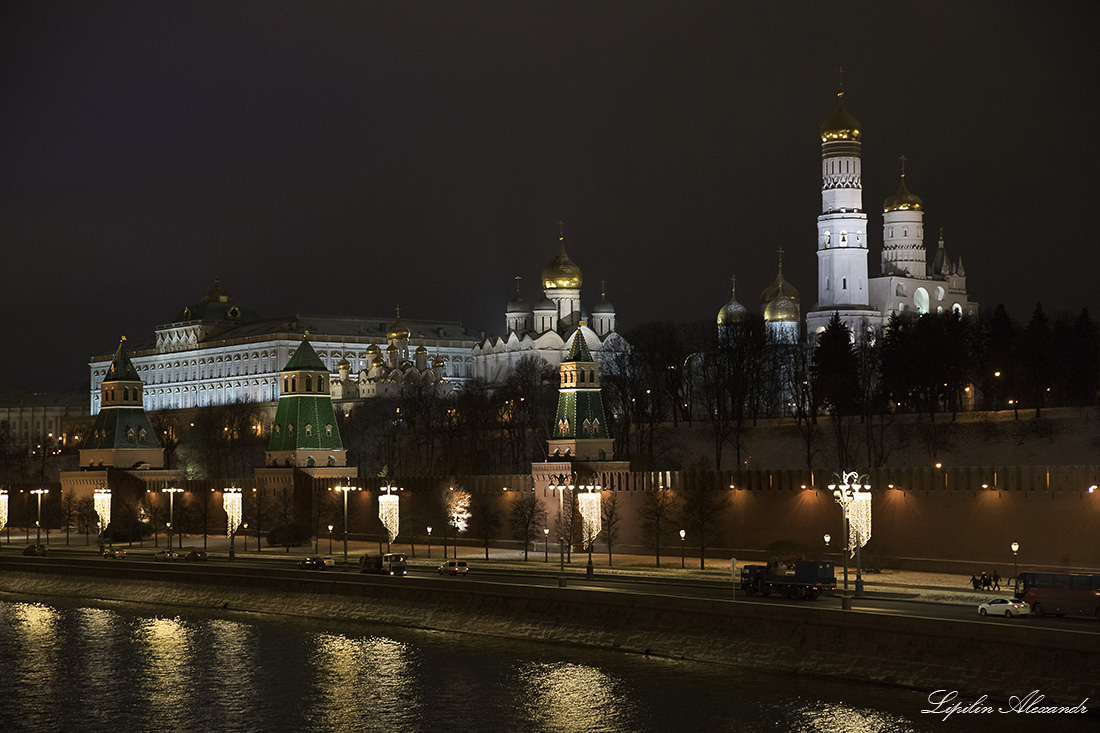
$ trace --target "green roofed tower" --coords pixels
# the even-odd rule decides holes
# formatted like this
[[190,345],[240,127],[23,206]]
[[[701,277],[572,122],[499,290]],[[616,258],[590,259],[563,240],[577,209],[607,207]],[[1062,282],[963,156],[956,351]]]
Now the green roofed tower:
[[315,466],[346,466],[346,456],[332,404],[328,371],[308,341],[304,339],[279,374],[280,396],[265,461],[268,466],[310,467]]
[[115,467],[127,469],[136,467],[159,468],[163,466],[163,446],[145,411],[143,401],[143,384],[123,345],[126,340],[123,336],[100,386],[100,410],[91,429],[85,437],[79,449],[81,468]]
[[550,458],[566,458],[584,461],[604,461],[613,459],[613,439],[609,437],[602,401],[598,363],[592,358],[585,335],[586,327],[583,320],[574,334],[567,356],[560,364],[560,381],[558,406],[553,429],[553,436],[548,442]]

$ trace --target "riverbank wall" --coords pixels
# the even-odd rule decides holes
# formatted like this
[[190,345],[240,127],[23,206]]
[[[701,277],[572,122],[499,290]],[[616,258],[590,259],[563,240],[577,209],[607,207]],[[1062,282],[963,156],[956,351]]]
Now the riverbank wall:
[[30,600],[62,597],[92,603],[121,602],[355,622],[574,645],[787,673],[818,675],[903,686],[931,693],[939,689],[958,690],[960,694],[1005,699],[1038,690],[1049,700],[1075,705],[1085,698],[1100,699],[1100,634],[1029,627],[1025,624],[949,620],[807,606],[794,607],[744,600],[713,600],[574,589],[567,587],[513,586],[460,578],[446,583],[420,579],[348,576],[277,578],[210,568],[169,573],[104,564],[85,568],[0,560],[0,600]]

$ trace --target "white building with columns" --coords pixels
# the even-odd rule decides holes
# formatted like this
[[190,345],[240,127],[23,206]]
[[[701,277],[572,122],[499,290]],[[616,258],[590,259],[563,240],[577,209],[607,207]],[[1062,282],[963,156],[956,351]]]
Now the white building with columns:
[[[458,389],[473,375],[472,349],[482,336],[457,322],[386,318],[302,315],[264,320],[250,308],[237,304],[216,279],[213,287],[198,303],[185,307],[172,322],[156,327],[153,339],[134,343],[129,354],[143,386],[143,407],[148,410],[183,409],[245,401],[274,404],[279,398],[278,375],[306,333],[336,385],[346,385],[348,372],[362,376],[364,386],[373,384],[379,361],[392,372],[409,363],[431,369],[432,382],[445,382]],[[91,358],[90,410],[93,415],[100,410],[100,385],[113,359],[110,353]],[[340,395],[344,399],[356,397],[352,394]]]

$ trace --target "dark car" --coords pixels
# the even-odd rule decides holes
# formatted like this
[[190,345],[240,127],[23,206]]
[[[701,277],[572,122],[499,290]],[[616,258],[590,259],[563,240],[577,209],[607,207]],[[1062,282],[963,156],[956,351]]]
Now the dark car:
[[298,562],[297,568],[301,569],[314,570],[326,570],[326,564],[324,558],[318,557],[308,557]]
[[177,552],[168,550],[160,550],[154,556],[154,560],[159,561],[175,561],[181,557]]
[[22,552],[22,556],[45,556],[48,549],[46,545],[37,544],[26,547]]
[[209,557],[207,552],[200,550],[190,550],[184,557],[185,560],[190,561],[207,561]]
[[120,548],[108,547],[103,550],[103,557],[112,559],[119,558],[124,558],[126,554],[126,550]]

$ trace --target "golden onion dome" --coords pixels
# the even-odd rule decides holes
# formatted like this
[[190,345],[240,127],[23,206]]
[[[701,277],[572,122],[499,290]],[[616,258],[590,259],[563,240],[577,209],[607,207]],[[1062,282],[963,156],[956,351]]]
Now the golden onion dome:
[[582,282],[582,274],[580,268],[569,259],[564,246],[564,237],[559,239],[560,245],[558,255],[542,270],[542,280],[545,290],[558,289],[580,289]]
[[345,357],[340,360],[337,364],[338,368],[350,368],[350,363]]
[[407,340],[410,335],[410,331],[400,318],[399,316],[390,326],[387,333],[387,338],[392,341],[395,340]]
[[789,297],[785,295],[780,295],[767,304],[764,313],[764,318],[766,322],[792,322],[796,323],[800,320],[798,304]]
[[822,125],[820,130],[822,143],[839,140],[850,140],[859,141],[861,134],[861,123],[846,111],[843,102],[844,91],[840,91],[838,95],[838,108]]
[[373,344],[367,348],[367,354],[380,354],[381,352],[380,348],[377,344]]
[[422,345],[420,345],[416,350],[415,354],[427,354],[428,352],[426,348]]
[[444,368],[445,364],[444,360],[438,356],[433,359],[432,363],[433,369],[440,369]]
[[398,349],[397,349],[396,345],[395,345],[391,343],[387,348],[386,351],[387,354],[392,354],[397,353]]
[[719,310],[717,317],[717,325],[720,327],[743,322],[747,315],[747,309],[737,301],[736,297],[735,282],[735,278],[731,278],[731,300]]
[[380,367],[384,366],[384,360],[379,356],[375,356],[372,361],[372,367]]
[[884,203],[884,213],[913,210],[918,211],[922,210],[923,204],[922,199],[908,190],[905,184],[905,174],[902,173],[900,186],[896,193],[886,199]]
[[785,296],[793,301],[797,305],[800,301],[799,291],[784,278],[780,267],[777,277],[769,286],[764,289],[761,296],[761,303],[765,307],[781,295]]

